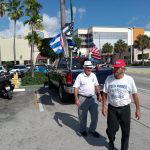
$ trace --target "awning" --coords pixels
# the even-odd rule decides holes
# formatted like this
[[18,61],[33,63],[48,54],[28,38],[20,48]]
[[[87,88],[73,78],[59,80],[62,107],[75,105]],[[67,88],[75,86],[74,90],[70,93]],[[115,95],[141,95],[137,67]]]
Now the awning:
[[47,60],[48,58],[43,56],[39,53],[37,56],[36,60]]

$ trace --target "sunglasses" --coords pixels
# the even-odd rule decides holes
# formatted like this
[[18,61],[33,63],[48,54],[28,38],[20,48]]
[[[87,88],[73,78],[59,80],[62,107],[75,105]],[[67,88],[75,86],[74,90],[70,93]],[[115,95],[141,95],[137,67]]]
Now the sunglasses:
[[86,69],[92,69],[92,67],[86,67]]

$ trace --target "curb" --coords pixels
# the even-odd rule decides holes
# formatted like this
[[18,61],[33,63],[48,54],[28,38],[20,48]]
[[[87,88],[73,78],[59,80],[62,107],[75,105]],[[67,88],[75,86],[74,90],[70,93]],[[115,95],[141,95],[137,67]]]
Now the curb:
[[21,92],[27,90],[24,88],[20,89],[14,89],[13,92]]

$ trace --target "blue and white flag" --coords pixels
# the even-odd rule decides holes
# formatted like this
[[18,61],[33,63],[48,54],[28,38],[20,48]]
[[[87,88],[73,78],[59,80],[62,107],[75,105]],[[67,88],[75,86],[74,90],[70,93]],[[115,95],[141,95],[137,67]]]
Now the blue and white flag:
[[62,35],[61,33],[51,39],[49,42],[49,45],[53,50],[56,54],[60,54],[64,52],[64,45]]
[[65,35],[67,40],[68,46],[72,51],[72,52],[77,53],[78,51],[77,45],[76,45],[75,41],[74,41],[72,36],[73,30],[74,22],[70,22],[72,23],[66,23],[64,29],[62,31]]

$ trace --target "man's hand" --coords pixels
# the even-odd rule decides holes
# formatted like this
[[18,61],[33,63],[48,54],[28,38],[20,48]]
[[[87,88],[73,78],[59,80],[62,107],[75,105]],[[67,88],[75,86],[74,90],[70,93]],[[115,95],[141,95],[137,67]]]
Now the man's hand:
[[105,105],[103,106],[102,107],[102,113],[104,117],[107,115],[107,106]]
[[138,121],[141,117],[141,114],[140,109],[136,109],[135,115],[135,119],[136,117]]
[[79,108],[80,102],[79,98],[77,98],[75,99],[75,103]]

